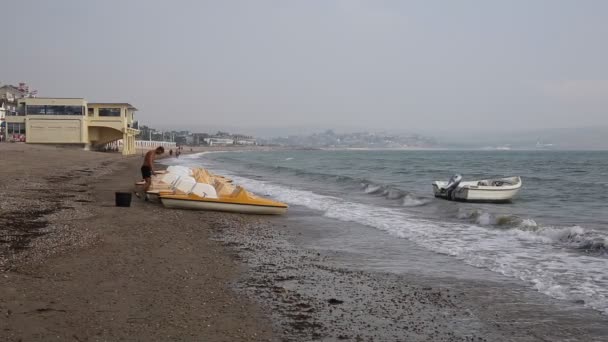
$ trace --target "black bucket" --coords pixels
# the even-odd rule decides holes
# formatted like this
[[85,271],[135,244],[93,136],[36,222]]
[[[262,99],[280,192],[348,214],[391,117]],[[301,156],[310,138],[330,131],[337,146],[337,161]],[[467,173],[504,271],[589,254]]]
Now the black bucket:
[[130,192],[116,192],[115,194],[115,198],[116,206],[119,207],[130,207],[132,195]]

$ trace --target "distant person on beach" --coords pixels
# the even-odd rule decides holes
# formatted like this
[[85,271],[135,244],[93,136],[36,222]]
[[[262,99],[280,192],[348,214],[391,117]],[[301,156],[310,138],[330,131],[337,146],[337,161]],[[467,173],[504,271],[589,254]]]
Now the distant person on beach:
[[[164,147],[160,146],[155,149],[149,151],[145,154],[143,165],[141,166],[141,170],[142,178],[144,179],[145,183],[143,190],[144,192],[144,198],[147,199],[146,194],[149,189],[151,185],[151,176],[156,173],[153,168],[154,163],[156,156],[160,155],[164,153]],[[140,197],[138,193],[136,193],[136,197]]]
[[170,156],[174,155],[173,154],[173,150],[171,148],[169,152]]

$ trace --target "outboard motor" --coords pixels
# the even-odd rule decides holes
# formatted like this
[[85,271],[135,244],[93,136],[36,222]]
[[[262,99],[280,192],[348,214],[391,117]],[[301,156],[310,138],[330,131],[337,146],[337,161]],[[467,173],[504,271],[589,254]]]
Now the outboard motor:
[[458,186],[462,179],[462,176],[459,174],[454,174],[456,175],[452,176],[448,182],[448,184],[442,189],[445,191],[450,191],[454,189]]
[[453,193],[454,191],[462,180],[462,176],[459,174],[455,174],[455,175],[451,177],[447,184],[442,190],[442,192],[447,192],[447,194],[446,198],[449,199],[453,199]]

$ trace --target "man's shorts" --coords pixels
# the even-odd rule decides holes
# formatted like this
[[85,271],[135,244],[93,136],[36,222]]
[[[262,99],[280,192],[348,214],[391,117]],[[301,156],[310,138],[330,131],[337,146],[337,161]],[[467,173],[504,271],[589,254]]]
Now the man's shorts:
[[141,167],[141,170],[142,178],[146,179],[147,178],[151,178],[152,172],[151,168],[149,166],[145,166],[145,165]]

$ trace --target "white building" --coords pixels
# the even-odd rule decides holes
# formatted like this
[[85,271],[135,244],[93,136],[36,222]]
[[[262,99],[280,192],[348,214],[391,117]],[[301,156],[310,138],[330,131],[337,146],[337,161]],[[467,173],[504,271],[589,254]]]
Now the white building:
[[240,145],[256,145],[256,140],[252,138],[248,139],[241,139],[235,140],[235,144]]
[[233,145],[235,141],[231,138],[216,138],[210,137],[212,138],[205,138],[204,140],[207,144],[211,146],[216,145]]

